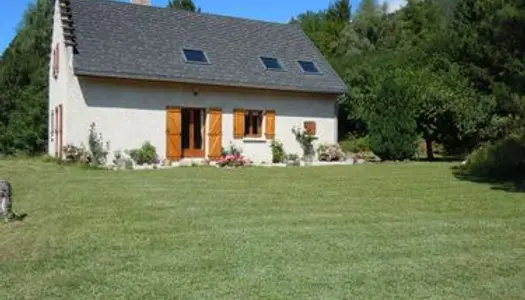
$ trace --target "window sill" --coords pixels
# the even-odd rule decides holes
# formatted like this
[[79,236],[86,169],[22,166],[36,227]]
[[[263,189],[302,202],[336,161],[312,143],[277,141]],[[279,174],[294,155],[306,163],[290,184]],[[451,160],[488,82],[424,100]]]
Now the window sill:
[[248,143],[252,142],[254,143],[258,142],[260,143],[268,141],[263,137],[244,137],[243,140],[243,142],[250,142]]

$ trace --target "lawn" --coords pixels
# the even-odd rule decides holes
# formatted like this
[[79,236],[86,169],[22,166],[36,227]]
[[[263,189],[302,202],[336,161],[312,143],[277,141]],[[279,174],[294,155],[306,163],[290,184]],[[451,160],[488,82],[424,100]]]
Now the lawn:
[[39,299],[321,299],[525,299],[525,193],[510,193],[487,185],[458,180],[453,176],[450,163],[419,163],[307,168],[257,168],[230,170],[207,168],[183,168],[159,171],[121,172],[86,170],[32,160],[0,160],[0,177],[8,177],[14,185],[14,209],[30,215],[22,222],[0,224],[0,300]]

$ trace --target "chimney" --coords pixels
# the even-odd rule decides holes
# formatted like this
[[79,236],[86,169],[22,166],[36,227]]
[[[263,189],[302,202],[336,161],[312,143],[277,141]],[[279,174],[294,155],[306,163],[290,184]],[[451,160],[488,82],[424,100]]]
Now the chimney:
[[150,6],[151,4],[151,0],[130,0],[131,3],[134,4],[146,5]]

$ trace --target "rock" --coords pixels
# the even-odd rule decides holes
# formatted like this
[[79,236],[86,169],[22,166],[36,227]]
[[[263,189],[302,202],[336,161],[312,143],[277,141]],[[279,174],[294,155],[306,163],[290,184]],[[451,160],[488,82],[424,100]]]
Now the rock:
[[0,217],[4,218],[8,218],[11,215],[12,211],[12,192],[10,183],[6,180],[0,180]]

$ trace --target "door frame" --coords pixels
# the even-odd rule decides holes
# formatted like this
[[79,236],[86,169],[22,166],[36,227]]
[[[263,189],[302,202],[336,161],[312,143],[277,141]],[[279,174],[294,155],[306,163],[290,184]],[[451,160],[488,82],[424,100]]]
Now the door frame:
[[[206,158],[206,150],[207,116],[206,111],[207,113],[207,108],[197,107],[180,107],[181,111],[181,158]],[[198,111],[201,115],[201,138],[202,148],[201,150],[195,149],[184,149],[182,146],[182,142],[183,138],[182,133],[183,123],[182,125],[183,119],[183,110]],[[189,130],[190,137],[189,137],[191,145],[191,139],[194,135],[194,130],[192,130],[194,127],[194,123],[190,123]]]

